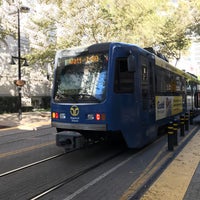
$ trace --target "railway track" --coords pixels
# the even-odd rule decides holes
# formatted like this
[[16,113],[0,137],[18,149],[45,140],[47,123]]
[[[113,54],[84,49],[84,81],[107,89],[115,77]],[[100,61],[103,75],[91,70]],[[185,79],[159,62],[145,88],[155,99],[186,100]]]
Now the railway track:
[[[76,157],[81,151],[77,151],[80,149],[73,149],[73,150],[66,152],[47,157],[43,159],[11,169],[7,171],[0,173],[0,181],[5,183],[4,187],[0,187],[0,198],[7,199],[37,199],[42,196],[46,195],[64,185],[76,179],[90,171],[102,165],[118,155],[119,155],[119,151],[109,154],[109,156],[103,156],[103,152],[101,158],[95,161],[88,165],[79,163],[84,166],[78,169],[80,170],[72,170],[72,173],[63,178],[62,177],[65,172],[65,170],[60,163],[64,162],[66,164],[66,159],[70,159],[77,160],[72,157]],[[3,145],[12,145],[18,142],[24,141],[28,140],[32,142],[31,137],[35,142],[35,138],[39,138],[39,140],[43,141],[42,137],[45,137],[49,134],[44,131],[49,131],[49,129],[43,130],[39,133],[32,131],[28,131],[21,133],[17,133],[18,138],[11,137],[11,135],[6,135],[0,137],[2,138],[1,143]],[[62,179],[61,181],[57,180],[56,176],[52,178],[52,184],[47,184],[47,188],[44,183],[44,186],[41,191],[36,189],[35,191],[27,192],[32,186],[30,185],[35,185],[34,180],[38,175],[37,174],[44,174],[45,169],[49,167],[49,175],[53,174],[53,168],[51,171],[51,166],[58,166],[58,172],[59,170],[59,166],[60,164],[60,170],[62,172],[58,179]],[[0,160],[1,158],[4,163],[4,159],[7,160],[7,158],[12,159],[13,155],[16,160],[17,157],[22,158],[23,151],[21,151],[25,149],[20,149],[9,152],[1,153]],[[88,152],[92,152],[93,150],[92,144],[89,144],[86,148]],[[28,154],[35,150],[34,145],[33,148],[29,147],[31,151],[26,151]],[[27,187],[27,191],[22,191],[24,190],[20,188],[24,188]],[[93,145],[96,146],[101,145],[100,143]],[[30,174],[32,178],[27,178]],[[23,185],[25,181],[28,184]],[[44,143],[39,146],[44,146]],[[16,186],[19,188],[15,190]],[[24,179],[27,180],[27,181],[22,180]],[[12,180],[17,180],[16,182]],[[36,188],[38,186],[33,186]],[[55,139],[53,142],[55,143]],[[75,156],[72,154],[76,154]],[[2,170],[6,168],[2,168]],[[32,176],[31,174],[35,174]]]
[[[69,175],[65,177],[67,178],[60,178],[64,175],[64,170],[62,168],[62,175],[57,178],[59,179],[57,180],[62,179],[61,181],[56,181],[57,177],[53,177],[54,181],[50,181],[52,182],[46,186],[44,185],[43,189],[39,192],[36,190],[33,192],[26,194],[21,194],[23,198],[21,199],[38,199],[46,195],[75,180],[80,178],[82,176],[108,162],[115,158],[124,152],[125,151],[118,151],[116,154],[116,152],[107,157],[103,157],[103,159],[100,159],[92,164],[87,166],[88,167],[80,167],[79,170],[75,170]],[[1,181],[4,177],[4,180],[8,180],[16,179],[20,180],[22,176],[26,177],[28,173],[29,174],[30,174],[34,171],[38,171],[39,174],[43,173],[41,169],[45,162],[45,166],[49,166],[56,165],[55,163],[61,161],[57,161],[58,159],[63,161],[65,158],[67,154],[71,154],[69,157],[74,156],[72,155],[76,150],[71,152],[55,155],[53,156],[24,166],[5,172],[1,174],[0,175]],[[17,183],[12,184],[9,180],[10,187],[10,188],[14,188]],[[29,183],[31,184],[27,183],[27,186],[33,184],[33,180],[27,179],[31,182]],[[13,194],[8,198],[12,199],[12,196],[16,196],[16,193],[15,195]],[[5,190],[3,193],[7,193]],[[0,195],[1,193],[1,188],[0,190]],[[92,148],[90,148],[91,150],[92,152]],[[17,197],[18,199],[18,195],[17,193]],[[59,166],[58,169],[59,171]]]
[[[30,199],[32,200],[49,198],[55,194],[60,193],[59,191],[63,189],[66,191],[73,186],[74,182],[83,182],[84,177],[91,176],[92,173],[93,178],[89,180],[83,185],[78,186],[74,188],[73,192],[63,194],[65,197],[60,199],[70,200],[80,195],[85,192],[92,186],[96,188],[102,180],[107,180],[110,176],[115,177],[121,176],[127,181],[124,185],[122,184],[117,199],[125,200],[130,199],[139,199],[155,180],[176,156],[193,136],[199,128],[194,126],[184,138],[180,138],[179,145],[175,148],[174,152],[167,151],[166,137],[164,136],[159,139],[150,145],[139,151],[129,151],[131,150],[117,148],[114,150],[101,144],[95,145],[85,149],[77,150],[66,153],[60,153],[14,169],[1,173],[0,178],[6,186],[0,189],[0,198],[19,199]],[[149,152],[153,152],[150,159]],[[134,173],[130,175],[129,171],[134,171]],[[116,197],[108,198],[109,199],[116,199]],[[119,174],[120,169],[123,174]],[[95,174],[97,170],[99,173]],[[46,180],[43,178],[46,176]],[[14,179],[17,182],[13,182]],[[101,188],[98,187],[99,191]]]
[[[30,197],[31,200],[35,200],[41,198],[41,197],[46,195],[57,189],[70,182],[76,179],[94,169],[100,166],[101,165],[105,164],[105,163],[110,161],[114,158],[118,156],[124,152],[125,151],[121,151],[103,160],[102,160],[95,164],[87,168],[82,170],[70,177],[69,177],[61,182],[57,184],[52,186],[53,187],[48,188],[44,191],[32,197]],[[3,177],[7,177],[5,176],[11,175],[20,171],[30,168],[34,166],[40,165],[42,163],[47,162],[53,159],[55,159],[59,157],[63,156],[68,153],[71,153],[77,150],[78,149],[71,151],[69,151],[69,152],[56,155],[50,157],[36,162],[32,163],[29,164],[12,170],[5,172],[1,174],[0,173],[0,178]]]
[[64,155],[64,153],[56,155],[40,160],[29,164],[28,164],[12,170],[5,172],[0,174],[0,178],[5,176],[10,175],[25,169],[35,166],[44,162],[46,162],[53,159],[57,158]]
[[[123,153],[125,151],[120,151],[122,152],[119,152],[103,160],[102,160],[95,164],[78,172],[72,176],[67,178],[61,182],[49,188],[48,188],[44,191],[38,194],[37,195],[30,198],[32,200],[36,200],[48,194],[69,183],[93,170],[106,163],[107,162],[111,161],[114,157],[115,158]],[[74,197],[72,196],[70,197],[66,198],[68,199],[72,199]]]
[[[48,161],[54,159],[58,158],[59,157],[63,156],[69,153],[71,153],[78,150],[83,149],[81,148],[78,148],[76,149],[69,150],[64,152],[66,153],[63,153],[51,156],[47,158],[31,163],[17,168],[12,170],[10,170],[6,172],[0,174],[0,178],[10,174],[18,172],[24,169],[26,169],[37,165]],[[88,144],[87,147],[94,145],[93,142],[92,144]],[[21,140],[17,140],[20,141],[24,139],[19,139]],[[53,140],[53,144],[55,143]],[[94,143],[96,144],[99,142]],[[42,137],[41,135],[40,137]],[[16,142],[15,140],[14,142]],[[1,159],[1,155],[0,157]],[[9,153],[8,154],[9,156]]]

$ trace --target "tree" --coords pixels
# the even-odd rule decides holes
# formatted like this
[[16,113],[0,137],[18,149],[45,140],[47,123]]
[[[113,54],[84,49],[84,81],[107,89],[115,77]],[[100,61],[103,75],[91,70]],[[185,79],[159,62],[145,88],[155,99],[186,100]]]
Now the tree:
[[[29,61],[32,63],[36,63],[42,65],[46,63],[52,62],[55,54],[56,48],[56,40],[55,29],[56,9],[54,4],[48,4],[48,5],[44,3],[37,4],[37,6],[35,4],[35,1],[31,6],[33,9],[29,22],[27,25],[26,32],[27,30],[27,35],[29,35],[30,46],[31,48],[31,52],[28,57],[29,57]],[[37,8],[34,9],[35,5]]]
[[[137,0],[128,0],[124,1],[118,0],[81,0],[77,1],[69,0],[59,0],[55,1],[51,0],[38,0],[37,8],[37,12],[32,13],[31,26],[28,28],[35,31],[29,32],[31,44],[33,51],[30,57],[34,63],[36,61],[41,63],[53,61],[52,60],[56,50],[74,46],[110,41],[119,41],[138,44],[143,47],[148,47],[150,46],[159,47],[160,51],[171,57],[179,59],[182,51],[186,50],[190,41],[186,33],[190,30],[196,30],[197,26],[193,23],[199,17],[198,8],[193,5],[199,4],[197,0],[185,1],[179,0],[177,4],[173,4],[164,0],[156,0],[152,1],[146,0],[141,1]],[[190,18],[192,8],[193,18]],[[49,34],[53,32],[53,36]]]
[[192,0],[190,3],[190,11],[191,21],[189,29],[190,30],[189,34],[192,35],[199,37],[200,35],[200,1],[198,0]]
[[123,41],[131,43],[135,43],[143,47],[147,46],[151,46],[156,39],[157,32],[163,23],[161,23],[162,19],[157,14],[164,6],[163,2],[165,2],[161,0],[151,1],[143,0],[145,1],[137,1],[139,0],[133,1],[129,0],[125,1],[113,0],[107,0],[107,10],[108,16],[110,15],[111,22],[113,25],[113,31],[115,36],[119,41]]
[[6,1],[2,2],[1,0],[0,2],[0,14],[1,12],[0,17],[0,38],[3,39],[8,35],[13,34],[12,28],[10,27],[9,23],[9,19],[13,17],[8,15],[9,11],[8,6],[10,6],[10,4]]
[[160,30],[160,33],[155,44],[155,45],[159,46],[159,50],[164,54],[170,59],[174,59],[175,58],[177,62],[181,57],[181,53],[182,53],[186,50],[187,50],[190,44],[190,37],[188,37],[187,32],[191,22],[189,17],[190,9],[188,5],[188,2],[182,1],[180,1],[178,5],[173,5],[171,6],[171,10],[166,17],[165,22],[163,26]]

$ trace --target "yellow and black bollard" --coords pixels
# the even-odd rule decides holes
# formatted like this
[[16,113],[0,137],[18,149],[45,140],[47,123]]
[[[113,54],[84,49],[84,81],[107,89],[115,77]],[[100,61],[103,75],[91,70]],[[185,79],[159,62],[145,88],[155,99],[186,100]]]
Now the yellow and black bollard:
[[184,130],[185,132],[184,124],[185,126],[185,119],[184,115],[181,115],[180,118],[180,136],[184,136],[185,135]]
[[168,149],[169,151],[173,151],[174,149],[174,133],[173,126],[173,122],[169,122],[167,129],[168,129]]
[[189,114],[187,113],[185,113],[185,130],[187,130],[188,132],[189,128]]
[[176,119],[174,119],[173,124],[174,140],[174,145],[177,146],[178,144],[178,134],[177,136],[178,128],[178,120]]

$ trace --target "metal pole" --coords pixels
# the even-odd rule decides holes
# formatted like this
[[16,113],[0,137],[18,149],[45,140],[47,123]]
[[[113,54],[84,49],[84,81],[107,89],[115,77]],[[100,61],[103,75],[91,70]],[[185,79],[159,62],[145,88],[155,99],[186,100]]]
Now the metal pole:
[[[18,8],[18,80],[21,80],[21,51],[20,36],[20,8]],[[19,105],[18,117],[20,121],[22,119],[22,115],[21,102],[21,86],[18,86],[19,103],[18,107]]]

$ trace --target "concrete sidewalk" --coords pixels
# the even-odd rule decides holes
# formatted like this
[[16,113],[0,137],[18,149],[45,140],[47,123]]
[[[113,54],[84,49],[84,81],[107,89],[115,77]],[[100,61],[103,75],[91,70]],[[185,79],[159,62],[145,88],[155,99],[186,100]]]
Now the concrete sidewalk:
[[32,130],[36,129],[41,126],[48,125],[50,126],[51,120],[51,116],[50,112],[40,111],[36,111],[32,112],[23,112],[22,115],[22,120],[19,120],[18,117],[18,113],[10,113],[0,114],[0,131],[10,128],[17,128],[21,129]]
[[140,200],[196,200],[200,199],[200,161],[200,129],[184,148],[177,156],[167,168],[153,184],[144,195]]

